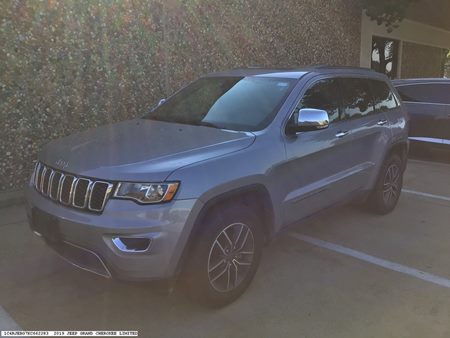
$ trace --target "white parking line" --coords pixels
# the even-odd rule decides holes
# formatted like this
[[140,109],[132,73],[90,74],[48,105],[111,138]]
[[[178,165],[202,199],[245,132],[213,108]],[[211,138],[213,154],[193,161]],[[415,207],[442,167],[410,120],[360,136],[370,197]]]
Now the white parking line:
[[441,200],[450,201],[450,197],[449,197],[438,195],[427,193],[411,190],[406,189],[402,189],[402,192],[421,196],[426,197],[437,199]]
[[293,232],[289,232],[289,236],[296,239],[333,251],[379,266],[384,268],[402,273],[446,288],[450,288],[450,280],[445,278],[406,266],[393,262],[382,259],[345,247],[308,236]]
[[3,330],[22,330],[22,329],[10,316],[4,309],[1,305],[0,307],[0,329]]

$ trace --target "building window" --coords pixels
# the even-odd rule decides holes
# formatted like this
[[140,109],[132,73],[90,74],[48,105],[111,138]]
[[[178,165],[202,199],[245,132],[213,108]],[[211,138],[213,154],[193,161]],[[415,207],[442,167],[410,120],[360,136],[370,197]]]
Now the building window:
[[372,39],[371,67],[371,68],[378,72],[386,74],[391,79],[397,77],[398,57],[399,41],[391,39],[383,38],[374,36]]

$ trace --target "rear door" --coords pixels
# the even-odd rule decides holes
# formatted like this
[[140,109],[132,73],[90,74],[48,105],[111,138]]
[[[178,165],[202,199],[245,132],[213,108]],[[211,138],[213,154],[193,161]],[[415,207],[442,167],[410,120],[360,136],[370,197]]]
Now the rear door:
[[405,104],[411,120],[410,134],[410,138],[414,140],[435,143],[450,143],[450,84],[446,83],[421,83],[417,84],[401,85],[396,87],[402,99]]
[[280,172],[280,188],[283,192],[283,209],[284,223],[289,224],[314,213],[337,202],[351,192],[353,187],[349,178],[352,165],[352,151],[351,132],[349,122],[341,120],[339,84],[338,80],[334,78],[314,79],[306,85],[307,89],[305,93],[298,103],[295,109],[311,108],[327,110],[330,122],[329,127],[325,129],[298,133],[295,135],[285,136],[285,142],[287,159]]
[[366,78],[341,78],[341,85],[343,105],[343,119],[351,122],[352,136],[351,134],[352,144],[351,152],[353,157],[354,172],[355,171],[353,184],[359,189],[364,190],[370,188],[385,154],[388,144],[391,140],[391,132],[389,128],[389,122],[386,113],[391,109],[398,109],[398,104],[385,82],[369,80]]

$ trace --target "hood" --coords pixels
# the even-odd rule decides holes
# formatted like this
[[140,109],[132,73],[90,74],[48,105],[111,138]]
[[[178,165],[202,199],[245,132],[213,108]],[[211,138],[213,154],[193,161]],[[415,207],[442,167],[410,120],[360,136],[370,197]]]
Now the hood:
[[93,129],[50,142],[40,154],[39,159],[46,164],[69,173],[100,179],[115,181],[130,181],[155,182],[164,181],[171,172],[179,168],[196,162],[213,158],[243,149],[251,145],[255,137],[252,133],[224,130],[207,127],[171,123],[141,119],[136,119],[108,125]]

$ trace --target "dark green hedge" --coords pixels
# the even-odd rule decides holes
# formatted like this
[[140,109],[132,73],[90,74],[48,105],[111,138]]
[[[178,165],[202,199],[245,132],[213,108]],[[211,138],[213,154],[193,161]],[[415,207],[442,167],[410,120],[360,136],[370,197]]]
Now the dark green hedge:
[[306,1],[236,0],[184,0],[157,1],[129,0],[83,0],[40,1],[1,0],[0,5],[0,111],[1,125],[0,166],[0,190],[11,190],[23,186],[37,152],[49,140],[98,125],[142,115],[147,108],[185,83],[204,73],[244,65],[293,66],[301,64],[322,63],[357,65],[359,56],[360,21],[361,9],[354,0]]

